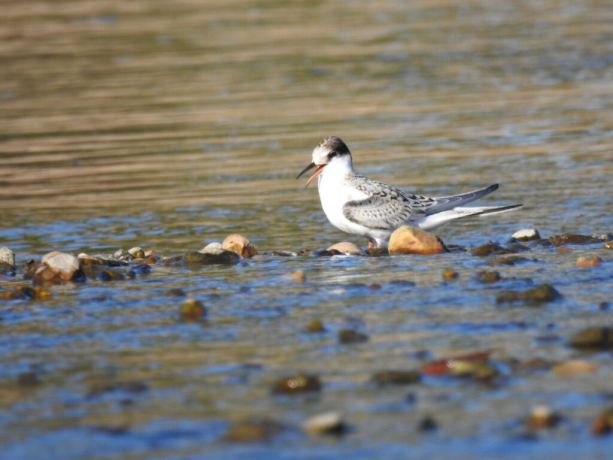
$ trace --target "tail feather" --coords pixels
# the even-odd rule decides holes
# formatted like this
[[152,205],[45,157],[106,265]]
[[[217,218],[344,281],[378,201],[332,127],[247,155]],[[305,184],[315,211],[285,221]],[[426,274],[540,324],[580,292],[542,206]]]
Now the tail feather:
[[523,204],[514,204],[516,205],[485,207],[470,207],[466,208],[458,207],[432,215],[428,215],[416,222],[417,226],[422,229],[427,231],[432,230],[448,222],[469,217],[491,215],[510,211],[523,206]]
[[451,196],[437,197],[433,198],[434,201],[432,205],[426,209],[426,215],[432,215],[456,208],[464,205],[490,194],[499,188],[499,184],[494,184],[482,189]]

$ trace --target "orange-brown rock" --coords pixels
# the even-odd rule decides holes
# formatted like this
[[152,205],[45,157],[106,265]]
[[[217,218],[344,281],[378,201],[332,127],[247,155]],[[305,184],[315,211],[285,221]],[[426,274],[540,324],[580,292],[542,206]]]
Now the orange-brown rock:
[[327,252],[328,251],[336,250],[342,254],[351,255],[365,255],[364,251],[358,247],[354,244],[349,242],[341,242],[327,248]]
[[42,264],[36,271],[33,276],[33,280],[36,285],[49,286],[57,284],[61,284],[73,281],[84,281],[84,275],[81,269],[79,261],[75,256],[57,251],[52,251],[42,258]]
[[571,360],[553,367],[553,371],[556,376],[561,377],[577,376],[582,375],[593,373],[597,370],[596,366],[584,360],[580,360]]
[[441,240],[435,236],[420,229],[414,226],[404,225],[395,230],[391,236],[388,247],[390,253],[434,254],[440,254],[444,252],[445,248]]
[[595,268],[600,266],[602,262],[601,258],[597,256],[595,256],[585,257],[583,256],[578,258],[577,263],[577,268],[582,269]]
[[236,253],[240,255],[245,258],[249,258],[259,254],[258,252],[250,240],[241,235],[235,234],[227,237],[222,243],[222,249],[228,250]]

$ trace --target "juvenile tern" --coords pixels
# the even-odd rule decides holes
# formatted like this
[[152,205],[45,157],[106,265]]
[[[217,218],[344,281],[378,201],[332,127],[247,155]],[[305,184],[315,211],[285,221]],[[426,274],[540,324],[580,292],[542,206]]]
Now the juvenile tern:
[[374,181],[354,171],[351,154],[347,146],[339,137],[331,136],[324,139],[313,149],[312,162],[297,177],[297,179],[311,169],[316,168],[307,182],[306,187],[317,177],[319,193],[323,210],[331,224],[345,232],[366,237],[370,246],[386,247],[390,237],[394,230],[403,225],[412,225],[428,232],[448,222],[473,216],[480,216],[501,213],[523,206],[522,204],[486,207],[463,207],[464,205],[487,195],[498,189],[498,183],[485,188],[456,195],[440,197],[426,197],[406,192],[386,184]]

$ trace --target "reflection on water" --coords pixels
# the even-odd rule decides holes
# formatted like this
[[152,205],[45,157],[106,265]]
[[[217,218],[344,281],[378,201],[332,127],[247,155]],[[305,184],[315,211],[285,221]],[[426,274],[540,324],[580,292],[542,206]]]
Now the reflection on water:
[[[446,195],[499,182],[503,186],[483,204],[526,203],[519,212],[455,224],[439,231],[445,242],[473,246],[491,240],[505,241],[514,230],[535,225],[543,235],[612,231],[613,71],[612,10],[606,1],[482,2],[373,2],[150,1],[33,1],[3,3],[0,24],[0,246],[11,246],[21,263],[55,249],[71,252],[106,253],[139,245],[173,256],[236,232],[249,236],[261,252],[325,247],[348,237],[326,223],[315,188],[293,179],[308,161],[313,147],[326,135],[340,135],[352,149],[356,168],[369,176],[426,195]],[[564,344],[568,332],[585,324],[609,321],[595,306],[611,299],[611,269],[606,252],[590,246],[606,261],[599,272],[575,270],[577,248],[565,255],[546,248],[529,254],[539,262],[501,269],[503,284],[484,287],[470,278],[487,263],[465,254],[372,259],[264,257],[236,267],[193,270],[156,266],[151,275],[122,283],[56,287],[49,302],[0,302],[2,370],[0,394],[2,438],[10,458],[97,458],[102,445],[110,458],[142,458],[182,456],[282,456],[287,448],[298,457],[323,458],[502,457],[511,452],[555,458],[577,458],[612,449],[608,439],[592,444],[587,423],[606,400],[609,355],[586,358],[600,367],[599,373],[579,380],[557,378],[550,373],[516,377],[508,362],[538,357],[557,362],[576,357]],[[428,381],[415,387],[416,405],[403,404],[408,389],[377,390],[366,383],[380,368],[415,369],[423,364],[422,351],[429,357],[492,349],[508,379],[496,388]],[[241,448],[214,443],[233,421],[270,414],[286,423],[298,426],[306,416],[333,409],[344,412],[356,431],[337,443],[287,435],[275,446]],[[566,298],[554,307],[498,309],[491,304],[500,289],[522,289],[541,282],[557,283]],[[317,400],[290,402],[269,397],[273,378],[297,371],[320,374],[326,388]],[[516,422],[534,405],[544,403],[566,412],[571,420],[539,443],[529,443]],[[205,302],[211,317],[205,324],[178,324],[175,315],[181,300],[163,294],[176,287]],[[106,381],[144,380],[148,389],[140,393],[119,390],[88,398],[92,385]],[[336,344],[336,330],[350,326],[364,329],[372,339],[356,348]],[[442,428],[426,438],[414,429],[424,414],[433,414]],[[44,383],[27,389],[14,384],[17,375],[35,369]],[[304,333],[305,324],[320,318],[330,331],[318,338]],[[463,270],[460,283],[440,286],[441,269]],[[294,270],[306,271],[307,285],[291,285],[284,276]]]

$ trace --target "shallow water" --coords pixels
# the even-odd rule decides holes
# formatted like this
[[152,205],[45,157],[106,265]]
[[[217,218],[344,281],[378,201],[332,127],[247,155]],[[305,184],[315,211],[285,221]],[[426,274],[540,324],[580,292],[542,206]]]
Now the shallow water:
[[[491,240],[503,243],[518,229],[535,226],[544,237],[563,233],[600,234],[612,231],[613,69],[612,10],[607,1],[479,2],[278,2],[34,1],[3,4],[0,19],[0,245],[14,249],[20,264],[55,250],[96,254],[140,246],[173,255],[199,249],[232,233],[246,234],[260,251],[317,249],[345,239],[365,244],[326,223],[315,188],[294,179],[322,137],[339,134],[350,146],[359,172],[421,194],[444,195],[498,183],[503,186],[483,204],[526,203],[520,211],[451,225],[436,232],[446,243],[474,247]],[[0,436],[3,458],[95,459],[100,458],[607,458],[613,439],[592,437],[589,424],[611,403],[611,354],[585,354],[567,346],[567,339],[581,327],[611,324],[611,312],[598,306],[613,299],[611,252],[598,245],[570,247],[568,254],[544,247],[523,255],[538,261],[497,268],[504,280],[488,286],[472,279],[492,261],[461,252],[436,256],[344,257],[287,257],[262,255],[233,267],[188,268],[155,264],[151,274],[120,282],[91,282],[54,288],[46,301],[0,300]],[[491,384],[426,376],[419,385],[378,388],[368,381],[374,373],[387,369],[416,370],[431,360],[488,349],[501,376]],[[233,422],[269,417],[289,427],[271,442],[236,444],[220,440]],[[504,289],[522,289],[549,282],[564,295],[562,300],[537,308],[495,306],[496,295]],[[324,386],[318,396],[290,398],[270,395],[275,379],[300,371],[320,376]],[[341,438],[309,437],[297,429],[308,416],[329,411],[341,411],[351,430]],[[560,378],[550,370],[525,370],[519,364],[535,358],[558,364],[577,357],[598,366],[595,374]],[[177,316],[183,299],[164,295],[174,287],[203,302],[210,314],[202,323],[182,323]],[[532,433],[522,421],[535,405],[548,405],[565,417],[555,429]],[[340,345],[336,333],[349,327],[368,334],[367,343]],[[576,270],[577,256],[597,254],[605,261],[598,269]],[[424,434],[417,429],[424,416],[431,415],[440,428]],[[17,383],[23,372],[34,372],[41,382],[30,386]],[[328,332],[306,333],[309,320],[322,320]],[[441,284],[446,267],[461,273],[458,282]],[[297,285],[285,276],[303,270],[307,283]],[[19,278],[0,281],[2,291],[24,283]]]

